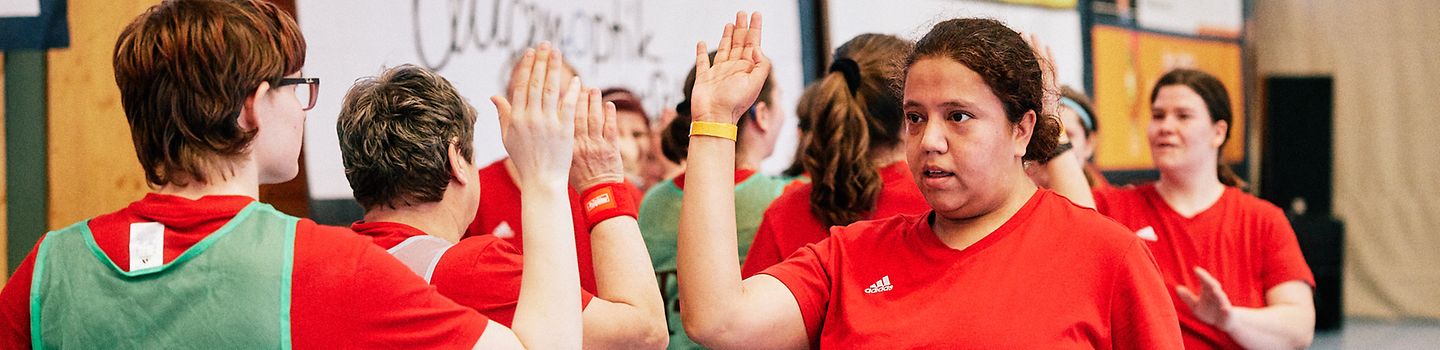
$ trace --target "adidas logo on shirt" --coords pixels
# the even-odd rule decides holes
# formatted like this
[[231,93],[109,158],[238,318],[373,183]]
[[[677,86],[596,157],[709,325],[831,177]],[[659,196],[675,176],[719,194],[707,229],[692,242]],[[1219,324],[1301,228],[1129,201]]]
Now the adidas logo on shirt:
[[498,226],[494,228],[491,234],[499,238],[506,239],[514,237],[515,233],[507,223],[502,221]]
[[893,286],[890,282],[888,275],[887,275],[864,290],[865,294],[874,294],[893,290]]
[[1136,231],[1137,236],[1144,240],[1152,242],[1158,241],[1158,237],[1152,226],[1147,226]]

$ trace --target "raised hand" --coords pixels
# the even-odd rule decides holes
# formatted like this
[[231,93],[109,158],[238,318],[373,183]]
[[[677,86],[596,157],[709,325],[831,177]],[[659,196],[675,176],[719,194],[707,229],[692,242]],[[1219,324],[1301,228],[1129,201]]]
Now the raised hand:
[[726,25],[713,62],[708,58],[708,51],[705,42],[698,43],[696,54],[696,78],[691,97],[692,119],[698,121],[718,122],[735,124],[747,109],[754,103],[771,69],[771,62],[761,51],[761,29],[762,19],[760,13],[755,13],[747,19],[746,12],[737,12],[735,23]]
[[1194,271],[1202,286],[1199,296],[1185,286],[1177,286],[1176,291],[1181,300],[1190,308],[1197,318],[1206,323],[1224,329],[1230,318],[1233,307],[1219,281],[1212,276],[1204,269],[1197,266]]
[[619,149],[619,139],[615,104],[603,101],[600,90],[595,88],[586,88],[574,115],[574,160],[570,169],[570,185],[576,190],[582,192],[593,186],[604,183],[624,182],[623,162]]
[[[1039,114],[1042,119],[1048,116],[1058,116],[1058,110],[1061,91],[1057,76],[1057,70],[1053,53],[1050,47],[1042,42],[1038,36],[1033,33],[1028,33],[1022,37],[1030,46],[1040,66],[1042,73],[1043,94],[1042,99],[1042,110]],[[1064,138],[1065,134],[1062,129],[1060,137]]]
[[542,42],[537,49],[527,49],[523,57],[512,70],[510,98],[495,96],[491,98],[499,113],[502,141],[514,164],[518,175],[517,184],[524,188],[528,185],[564,185],[567,181],[572,158],[575,123],[574,115],[580,88],[579,77],[573,78],[563,96],[559,90],[562,67],[561,54],[546,42]]

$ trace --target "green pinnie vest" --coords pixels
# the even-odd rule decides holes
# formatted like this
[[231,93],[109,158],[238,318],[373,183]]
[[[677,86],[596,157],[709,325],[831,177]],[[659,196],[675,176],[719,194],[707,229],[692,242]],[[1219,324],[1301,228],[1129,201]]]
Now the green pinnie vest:
[[36,253],[30,303],[32,347],[36,349],[58,348],[151,349],[197,348],[290,349],[290,302],[295,230],[298,219],[279,212],[269,205],[252,202],[227,223],[167,264],[124,272],[98,247],[86,221],[47,234]]

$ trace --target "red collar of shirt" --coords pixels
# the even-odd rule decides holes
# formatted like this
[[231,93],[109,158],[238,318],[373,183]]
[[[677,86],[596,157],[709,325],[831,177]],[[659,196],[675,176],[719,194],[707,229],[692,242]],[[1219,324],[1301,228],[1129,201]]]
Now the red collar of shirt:
[[208,195],[194,200],[178,196],[148,192],[144,198],[131,204],[125,211],[139,221],[157,222],[176,232],[187,233],[208,233],[218,228],[256,199],[240,195]]
[[969,246],[962,249],[956,249],[949,246],[940,239],[931,226],[937,214],[932,210],[916,223],[911,232],[916,232],[922,248],[929,254],[957,259],[975,255],[1002,240],[1022,226],[1028,223],[1031,216],[1040,209],[1047,197],[1058,196],[1045,189],[1038,189],[1027,200],[1023,206],[1000,226],[984,237]]
[[1156,211],[1161,214],[1175,217],[1187,222],[1194,221],[1203,217],[1208,217],[1219,214],[1212,213],[1223,213],[1235,196],[1242,194],[1237,188],[1230,186],[1225,186],[1221,196],[1210,206],[1188,217],[1183,215],[1177,211],[1165,200],[1156,187],[1157,182],[1152,182],[1137,187],[1138,190],[1153,203],[1156,203]]
[[252,197],[237,195],[210,195],[195,199],[166,194],[148,193],[143,198],[116,212],[97,216],[88,223],[97,244],[114,263],[129,271],[128,230],[131,224],[142,222],[155,222],[165,226],[165,261],[169,261],[229,222],[248,205],[256,201]]
[[[734,181],[736,185],[746,180],[751,176],[755,174],[756,170],[746,169],[737,169],[734,174]],[[676,176],[673,181],[677,187],[683,190],[684,188],[685,173],[682,173]]]
[[369,237],[378,245],[385,249],[389,249],[397,245],[407,239],[414,236],[425,235],[426,233],[412,226],[406,224],[394,222],[366,222],[362,220],[356,222],[351,225],[352,230],[362,235]]

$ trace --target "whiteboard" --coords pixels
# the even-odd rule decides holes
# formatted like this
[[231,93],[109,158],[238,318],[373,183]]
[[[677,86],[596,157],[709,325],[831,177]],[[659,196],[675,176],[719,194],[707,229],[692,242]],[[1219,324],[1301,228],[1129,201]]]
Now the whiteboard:
[[765,15],[765,50],[774,62],[773,76],[781,93],[780,106],[788,120],[773,155],[762,164],[762,170],[773,174],[789,165],[795,145],[793,109],[803,83],[798,9],[796,2],[750,0],[721,2],[693,0],[508,0],[396,1],[378,0],[329,1],[297,1],[298,20],[309,46],[304,75],[323,79],[316,107],[309,111],[305,135],[305,164],[311,199],[352,199],[351,190],[344,176],[335,126],[343,95],[357,78],[378,75],[383,68],[408,63],[431,67],[447,77],[478,111],[475,138],[476,161],[482,166],[505,156],[490,95],[503,93],[509,63],[517,51],[546,39],[558,45],[588,85],[603,87],[622,86],[639,93],[653,119],[662,107],[679,103],[683,81],[694,62],[695,42],[705,40],[713,49],[724,23],[732,21],[737,10],[760,11]]
[[924,36],[934,24],[953,18],[966,17],[980,17],[997,19],[1020,33],[1036,33],[1050,47],[1056,56],[1058,75],[1061,83],[1071,86],[1078,90],[1084,91],[1084,66],[1081,23],[1079,13],[1074,9],[1059,9],[979,1],[937,0],[905,0],[880,2],[856,0],[829,0],[827,4],[830,50],[861,34],[870,33],[891,34],[914,41]]

